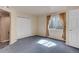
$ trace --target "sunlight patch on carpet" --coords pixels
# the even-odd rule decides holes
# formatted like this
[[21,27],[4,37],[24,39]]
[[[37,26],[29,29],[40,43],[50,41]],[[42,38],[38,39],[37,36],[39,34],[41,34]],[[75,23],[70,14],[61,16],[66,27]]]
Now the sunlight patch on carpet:
[[37,43],[47,47],[51,47],[56,46],[56,43],[53,42],[48,40],[42,39],[37,42]]

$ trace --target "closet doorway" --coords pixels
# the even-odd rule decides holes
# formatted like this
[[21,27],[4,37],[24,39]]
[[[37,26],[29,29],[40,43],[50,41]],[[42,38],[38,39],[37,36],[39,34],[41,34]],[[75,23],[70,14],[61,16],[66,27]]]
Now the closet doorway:
[[0,48],[2,48],[8,45],[9,45],[10,39],[10,13],[1,9],[0,10]]

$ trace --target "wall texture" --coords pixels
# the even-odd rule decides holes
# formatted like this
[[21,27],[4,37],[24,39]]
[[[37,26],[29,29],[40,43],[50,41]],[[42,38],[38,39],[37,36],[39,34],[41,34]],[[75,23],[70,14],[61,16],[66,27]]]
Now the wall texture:
[[39,16],[38,19],[38,35],[43,36],[47,35],[46,34],[46,16]]

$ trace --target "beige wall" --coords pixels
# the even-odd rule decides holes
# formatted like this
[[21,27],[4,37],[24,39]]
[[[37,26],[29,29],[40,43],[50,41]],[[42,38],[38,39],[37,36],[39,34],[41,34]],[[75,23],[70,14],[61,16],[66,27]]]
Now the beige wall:
[[33,35],[37,35],[38,33],[38,17],[36,16],[37,17],[32,17],[32,33]]
[[43,16],[39,16],[38,19],[38,35],[43,36],[47,35],[46,34],[46,16],[42,15]]

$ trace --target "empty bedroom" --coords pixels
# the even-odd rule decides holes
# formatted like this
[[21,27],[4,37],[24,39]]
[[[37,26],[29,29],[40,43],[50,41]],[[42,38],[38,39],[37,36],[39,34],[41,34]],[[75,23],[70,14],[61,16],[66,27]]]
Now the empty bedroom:
[[0,6],[0,53],[79,53],[79,35],[78,37],[79,33],[79,6]]

